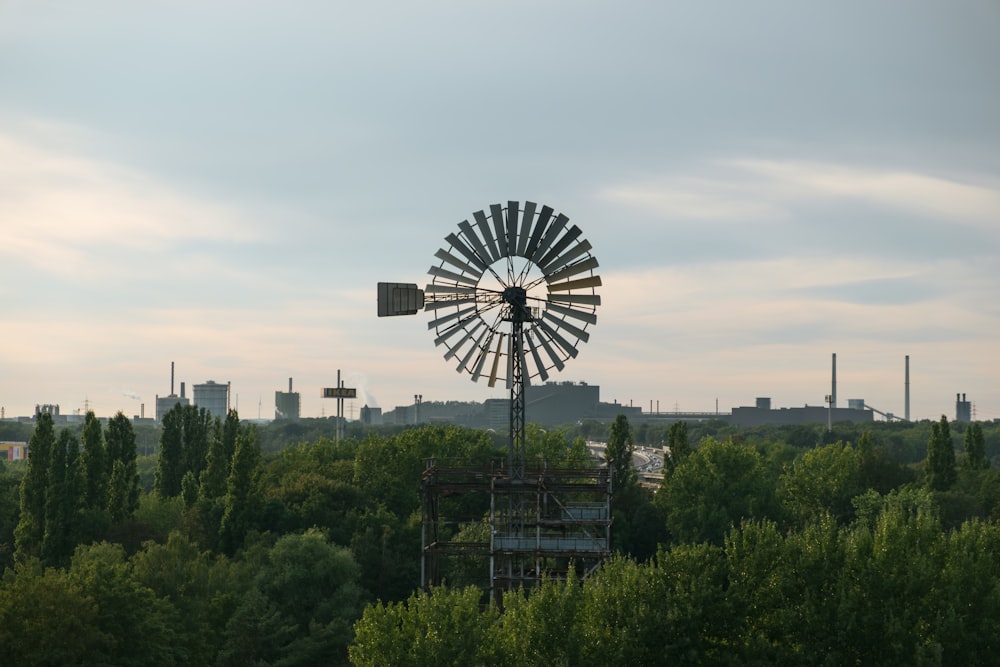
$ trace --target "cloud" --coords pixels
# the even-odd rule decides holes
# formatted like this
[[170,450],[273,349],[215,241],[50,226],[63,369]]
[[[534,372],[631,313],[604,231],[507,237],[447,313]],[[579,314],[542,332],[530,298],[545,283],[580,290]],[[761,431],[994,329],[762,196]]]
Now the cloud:
[[761,220],[792,220],[803,207],[828,205],[837,200],[873,204],[911,214],[967,225],[996,234],[1000,217],[1000,183],[972,183],[906,170],[865,167],[816,161],[732,158],[710,161],[694,167],[694,175],[669,174],[645,181],[608,186],[598,194],[601,198],[635,208],[658,217],[694,220],[748,221]]
[[[6,261],[22,262],[55,273],[82,276],[113,270],[118,264],[93,261],[96,253],[121,252],[120,260],[126,264],[130,253],[160,252],[180,243],[260,238],[260,233],[239,218],[237,211],[217,202],[207,202],[174,190],[137,170],[86,155],[77,142],[67,140],[72,131],[36,123],[31,129],[37,140],[0,133],[0,229],[5,237],[0,252]],[[47,147],[53,137],[65,146],[55,149]]]

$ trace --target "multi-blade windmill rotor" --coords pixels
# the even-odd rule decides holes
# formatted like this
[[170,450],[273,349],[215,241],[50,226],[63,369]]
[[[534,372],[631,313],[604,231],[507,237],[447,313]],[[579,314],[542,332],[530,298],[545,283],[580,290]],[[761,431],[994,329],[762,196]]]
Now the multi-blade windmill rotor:
[[511,470],[515,478],[523,469],[524,411],[524,384],[534,377],[545,383],[551,370],[562,371],[568,359],[577,357],[579,344],[589,341],[588,327],[596,323],[596,310],[601,300],[595,289],[603,284],[595,271],[599,264],[578,226],[569,224],[568,216],[532,202],[508,201],[506,206],[496,203],[458,224],[458,230],[444,237],[448,245],[438,249],[434,256],[439,261],[428,270],[431,280],[422,291],[415,284],[379,283],[379,315],[415,314],[421,307],[432,316],[427,327],[435,332],[435,345],[445,347],[444,359],[455,362],[457,371],[470,373],[473,382],[485,378],[491,387],[502,379],[511,392]]

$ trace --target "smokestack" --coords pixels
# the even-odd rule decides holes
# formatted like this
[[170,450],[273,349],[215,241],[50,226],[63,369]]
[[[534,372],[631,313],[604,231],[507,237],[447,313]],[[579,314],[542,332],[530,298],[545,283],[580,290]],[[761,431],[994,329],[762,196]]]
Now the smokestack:
[[171,388],[170,395],[173,396],[175,395],[174,390],[175,386],[174,363],[172,360],[171,365]]
[[290,377],[288,381],[288,393],[292,394],[293,390],[293,378]]
[[910,422],[910,382],[909,359],[909,355],[905,355],[905,420]]
[[837,379],[836,374],[837,370],[836,365],[836,353],[832,353],[832,376],[831,399],[831,408],[837,408]]
[[185,382],[181,382],[180,385],[180,398],[185,398]]

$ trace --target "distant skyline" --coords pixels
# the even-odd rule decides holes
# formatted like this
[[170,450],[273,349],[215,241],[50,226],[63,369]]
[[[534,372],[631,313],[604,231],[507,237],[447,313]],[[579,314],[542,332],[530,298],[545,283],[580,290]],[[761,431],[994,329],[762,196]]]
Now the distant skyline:
[[965,392],[980,420],[1000,418],[1000,44],[1000,5],[990,0],[807,3],[784,1],[699,3],[552,1],[485,3],[190,2],[148,3],[96,0],[86,3],[0,2],[0,404],[8,417],[31,414],[38,403],[58,403],[65,414],[89,407],[102,416],[155,412],[155,395],[168,395],[171,360],[180,383],[231,382],[242,417],[273,417],[275,395],[293,377],[304,417],[336,412],[319,390],[335,384],[338,369],[364,402],[388,410],[414,401],[502,399],[507,390],[473,383],[434,347],[426,316],[376,318],[377,281],[426,282],[435,250],[472,212],[510,199],[551,205],[579,225],[601,264],[602,301],[591,339],[553,380],[601,385],[601,400],[664,410],[725,411],[770,396],[775,407],[821,405],[830,387],[830,354],[838,354],[838,399],[861,398],[882,411],[904,414],[903,357],[911,358],[911,414],[916,419],[954,418],[955,394]]

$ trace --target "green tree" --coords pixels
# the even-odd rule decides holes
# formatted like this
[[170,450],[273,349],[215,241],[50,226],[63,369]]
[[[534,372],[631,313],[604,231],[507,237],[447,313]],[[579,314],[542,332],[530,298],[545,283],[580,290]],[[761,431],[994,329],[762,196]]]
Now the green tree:
[[4,664],[22,667],[46,667],[97,664],[96,656],[109,655],[114,639],[99,628],[97,621],[99,611],[96,601],[84,592],[81,586],[63,570],[52,568],[43,571],[37,559],[29,559],[7,573],[0,581],[0,640]]
[[247,565],[237,566],[224,557],[214,557],[177,532],[172,532],[163,544],[148,542],[131,558],[132,576],[138,584],[151,590],[158,597],[169,601],[178,612],[179,620],[178,638],[186,645],[188,665],[214,665],[227,622],[232,616],[237,606],[245,600],[249,584],[246,580]]
[[779,509],[774,491],[775,481],[771,477],[759,452],[753,447],[707,438],[677,467],[668,484],[657,492],[655,502],[663,514],[667,528],[674,539],[684,542],[696,542],[707,541],[720,546],[728,530],[748,517],[760,519],[776,516]]
[[116,456],[111,462],[112,467],[109,485],[108,511],[113,521],[118,522],[133,515],[138,508],[141,490],[139,476],[137,470],[137,453],[135,433],[131,421],[120,410],[109,422],[105,439],[109,444],[109,451],[114,451]]
[[100,422],[96,417],[93,411],[88,411],[85,418],[82,434],[82,451],[81,460],[85,482],[85,507],[103,510],[107,505],[107,490],[110,468],[108,464],[103,430]]
[[981,425],[977,422],[973,422],[969,426],[966,431],[964,442],[966,454],[966,458],[965,462],[967,467],[974,470],[980,470],[989,468],[989,461],[986,456],[985,447],[985,440]]
[[41,549],[41,561],[48,565],[62,566],[68,564],[74,546],[72,534],[77,523],[76,517],[81,501],[79,494],[79,486],[76,482],[78,455],[78,444],[75,438],[69,431],[64,429],[51,450],[45,505],[45,525]]
[[634,439],[627,417],[623,414],[618,414],[610,429],[609,438],[605,453],[605,459],[612,472],[616,493],[618,489],[625,489],[637,483],[637,477],[633,463]]
[[40,413],[37,417],[36,426],[29,441],[27,469],[21,483],[20,515],[18,524],[15,529],[15,556],[18,562],[23,562],[32,557],[39,557],[45,530],[46,506],[52,451],[56,441],[52,416],[47,413]]
[[372,605],[366,608],[354,627],[354,638],[349,648],[350,662],[357,667],[381,667],[388,664],[397,667],[422,667],[427,665],[463,667],[473,665],[496,664],[484,657],[493,651],[488,639],[497,615],[492,606],[485,611],[480,611],[480,592],[476,587],[454,590],[443,588],[433,588],[430,592],[416,591],[404,602]]
[[829,513],[840,522],[847,523],[853,516],[852,499],[863,491],[861,480],[862,453],[841,441],[806,451],[788,466],[779,479],[786,512],[804,525],[807,521],[821,517],[825,513]]
[[665,473],[671,473],[681,461],[689,455],[691,450],[688,440],[688,427],[687,422],[681,421],[677,421],[672,423],[669,429],[667,443],[669,451],[669,455],[665,461]]
[[175,633],[181,623],[176,610],[168,600],[157,596],[152,590],[134,579],[122,545],[103,543],[77,547],[69,569],[70,578],[83,594],[94,601],[97,612],[94,622],[99,633],[111,639],[111,644],[106,653],[87,656],[81,664],[109,664],[140,667],[147,665],[190,665],[187,643]]
[[206,465],[209,443],[214,433],[218,431],[218,426],[207,409],[191,405],[183,406],[182,413],[183,431],[182,480],[184,472],[191,471],[197,481]]
[[955,462],[954,446],[952,442],[947,417],[942,415],[940,421],[932,424],[932,431],[927,450],[927,457],[925,465],[925,477],[927,486],[931,489],[937,491],[945,491],[951,488],[955,482],[957,477]]
[[182,406],[178,404],[163,416],[158,462],[154,482],[154,490],[160,495],[166,498],[177,497],[181,492],[181,486],[184,473],[184,427]]
[[200,484],[200,492],[202,497],[210,499],[220,498],[225,494],[227,481],[238,435],[240,431],[239,418],[235,410],[230,410],[220,428],[215,429],[209,443],[205,468],[201,475]]
[[262,504],[260,484],[261,472],[261,453],[256,428],[252,426],[238,437],[230,473],[227,483],[227,490],[224,502],[224,509],[220,527],[220,539],[224,550],[231,555],[241,545],[248,531],[254,525]]
[[[319,665],[342,664],[346,659],[354,620],[360,615],[362,592],[358,584],[359,569],[348,549],[333,544],[316,528],[301,534],[285,535],[276,542],[254,576],[252,590],[227,627],[223,664],[249,664],[253,662],[288,665]],[[270,628],[271,632],[250,635],[255,628]]]

